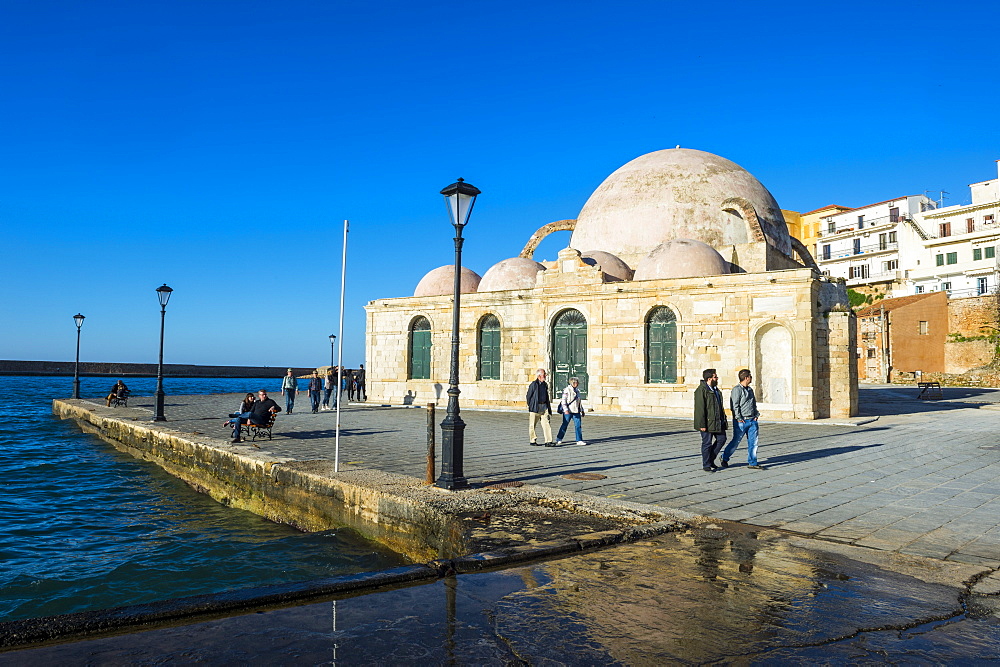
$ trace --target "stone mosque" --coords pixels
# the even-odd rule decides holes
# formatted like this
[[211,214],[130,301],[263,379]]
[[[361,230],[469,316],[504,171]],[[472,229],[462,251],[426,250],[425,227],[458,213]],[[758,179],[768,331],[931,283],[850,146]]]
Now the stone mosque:
[[[525,390],[538,368],[548,368],[554,391],[562,390],[569,377],[578,377],[586,408],[595,413],[687,417],[692,413],[693,395],[705,368],[717,368],[723,390],[736,384],[739,369],[751,368],[762,417],[778,419],[814,419],[857,414],[856,341],[845,286],[822,275],[805,246],[789,235],[780,208],[768,190],[745,169],[718,155],[679,147],[642,155],[613,172],[592,194],[575,220],[552,221],[535,232],[519,255],[498,262],[481,275],[462,267],[460,329],[461,406],[525,409]],[[454,265],[428,271],[410,297],[378,299],[366,305],[369,400],[392,404],[446,404],[450,359]],[[572,231],[569,244],[553,262],[536,262],[532,255],[544,236],[557,231]]]

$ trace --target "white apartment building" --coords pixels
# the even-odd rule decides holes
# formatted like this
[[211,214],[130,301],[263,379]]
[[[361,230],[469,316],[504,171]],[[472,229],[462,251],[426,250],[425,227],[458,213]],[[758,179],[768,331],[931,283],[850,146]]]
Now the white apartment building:
[[1000,161],[998,161],[998,178],[970,185],[972,204],[944,207],[922,214],[923,227],[934,234],[924,242],[924,252],[915,266],[909,268],[909,281],[912,286],[910,293],[923,293],[935,291],[946,291],[950,297],[977,296],[995,292],[997,287],[1000,246]]
[[841,212],[824,218],[820,224],[816,260],[821,270],[829,276],[845,278],[848,288],[863,285],[885,284],[892,297],[914,293],[906,284],[906,269],[914,267],[927,250],[923,244],[933,236],[920,222],[921,216],[935,209],[935,202],[922,194],[897,198]]

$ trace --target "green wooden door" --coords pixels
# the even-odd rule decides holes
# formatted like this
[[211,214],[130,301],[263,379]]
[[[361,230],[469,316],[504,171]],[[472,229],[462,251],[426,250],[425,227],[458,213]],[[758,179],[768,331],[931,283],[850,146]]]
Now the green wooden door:
[[431,332],[429,320],[422,317],[413,322],[410,333],[410,355],[409,378],[414,379],[429,379],[431,370]]
[[661,307],[654,310],[647,321],[647,383],[677,383],[677,344],[676,321],[674,313],[668,308]]
[[500,323],[495,315],[487,315],[481,322],[479,334],[479,380],[500,380]]
[[553,377],[553,392],[558,396],[567,385],[569,377],[577,377],[580,383],[579,388],[582,397],[586,399],[588,388],[587,357],[587,323],[581,312],[574,310],[566,310],[558,316],[553,326],[553,346],[552,355],[554,368]]

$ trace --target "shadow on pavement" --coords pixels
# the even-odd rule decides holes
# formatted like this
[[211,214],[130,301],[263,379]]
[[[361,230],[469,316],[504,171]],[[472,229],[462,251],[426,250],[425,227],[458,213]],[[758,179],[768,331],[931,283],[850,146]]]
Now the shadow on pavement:
[[766,464],[770,467],[784,465],[844,454],[872,448],[884,446],[884,443],[876,443],[869,445],[864,445],[837,447],[797,453],[773,456],[767,456]]

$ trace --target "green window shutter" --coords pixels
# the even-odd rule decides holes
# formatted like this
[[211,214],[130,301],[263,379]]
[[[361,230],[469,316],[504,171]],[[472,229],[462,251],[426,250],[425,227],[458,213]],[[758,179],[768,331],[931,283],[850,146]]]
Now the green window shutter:
[[431,365],[431,334],[429,321],[425,318],[420,318],[413,323],[410,334],[410,362],[409,375],[411,379],[430,379]]
[[988,258],[994,258],[995,256],[995,247],[991,246],[985,248],[985,257]]
[[940,254],[936,255],[936,265],[939,266],[943,266],[944,264],[944,256],[943,254]]
[[649,383],[675,383],[677,378],[677,347],[676,318],[670,309],[661,307],[654,310],[647,321],[647,377]]
[[973,261],[977,261],[982,259],[982,249],[980,248],[974,248],[973,251]]
[[947,265],[957,264],[957,252],[947,253]]
[[500,344],[501,338],[498,318],[489,314],[481,323],[479,334],[479,379],[486,380],[500,380]]

